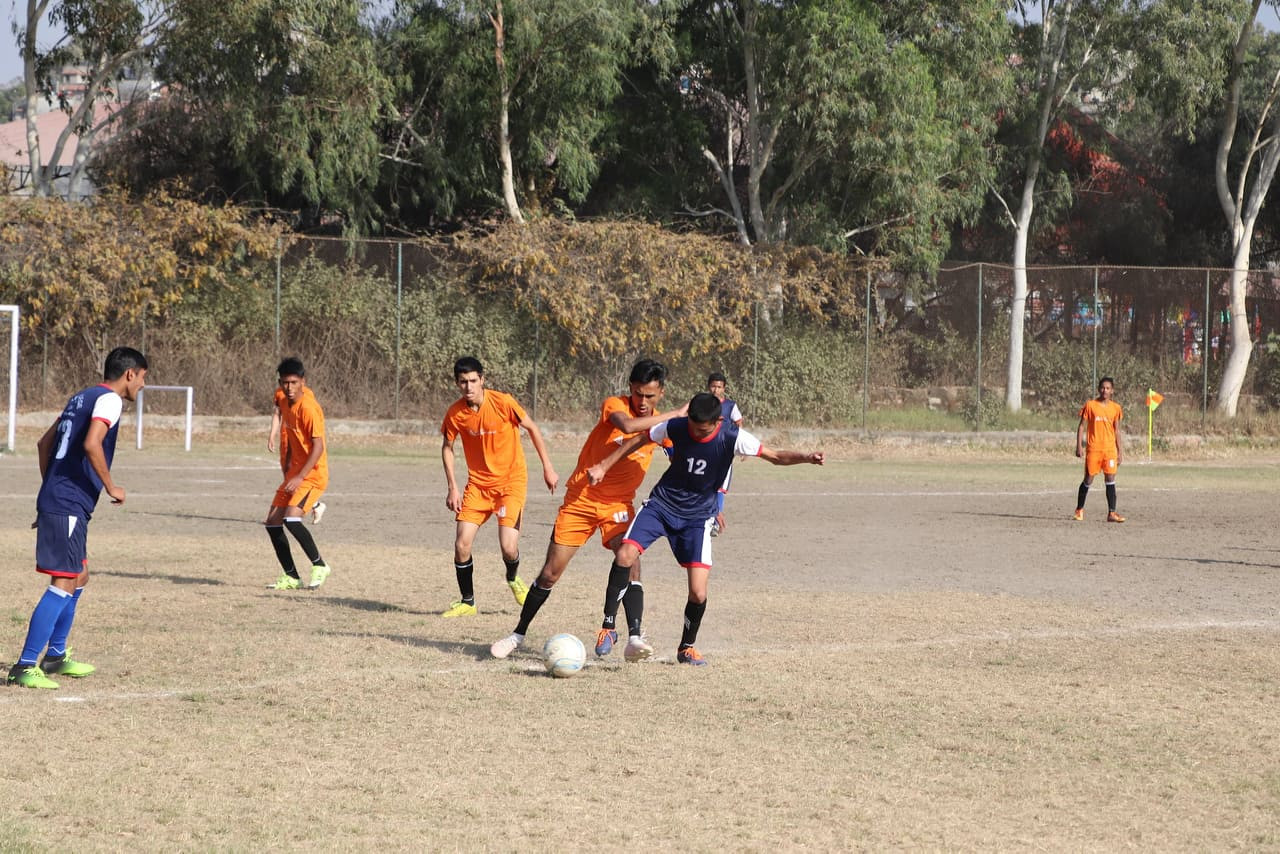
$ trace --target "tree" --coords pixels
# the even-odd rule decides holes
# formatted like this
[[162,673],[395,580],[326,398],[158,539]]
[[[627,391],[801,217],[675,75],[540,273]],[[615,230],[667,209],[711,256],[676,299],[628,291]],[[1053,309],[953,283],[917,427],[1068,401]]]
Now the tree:
[[[64,0],[50,7],[50,0],[27,0],[25,27],[17,31],[24,68],[28,154],[34,196],[50,196],[59,164],[73,135],[79,138],[68,178],[67,197],[78,198],[80,184],[99,148],[95,141],[105,126],[122,118],[122,109],[117,109],[98,119],[96,107],[112,96],[111,88],[121,71],[133,64],[146,61],[156,49],[157,41],[167,26],[173,3],[162,0]],[[70,119],[53,143],[47,167],[42,164],[42,144],[36,124],[40,98],[56,101]],[[85,90],[78,103],[57,90],[55,76],[65,62],[74,60],[85,63],[88,72]],[[65,34],[51,50],[42,53],[38,49],[39,26],[47,11],[51,22],[61,25]]]
[[308,228],[340,223],[345,230],[377,228],[380,218],[370,190],[376,183],[381,145],[378,128],[390,113],[390,86],[377,64],[372,35],[360,20],[362,5],[354,0],[185,0],[176,5],[156,70],[170,85],[170,96],[151,108],[117,147],[120,179],[141,189],[179,176],[189,181],[193,192],[296,211],[298,226]]
[[[1012,101],[1006,123],[1010,133],[1002,152],[1012,200],[997,187],[994,192],[1015,235],[1012,254],[1013,278],[1006,386],[1006,407],[1014,413],[1022,408],[1023,345],[1025,334],[1025,310],[1028,291],[1026,263],[1033,215],[1041,198],[1040,182],[1045,170],[1045,142],[1050,129],[1060,121],[1066,108],[1078,105],[1081,91],[1102,92],[1098,100],[1104,104],[1117,104],[1116,85],[1125,80],[1133,22],[1138,0],[1039,0],[1038,4],[1014,0],[1014,9],[1021,20],[1017,30],[1019,51],[1011,59],[1020,76],[1020,97]],[[1063,206],[1069,193],[1060,172],[1050,176],[1050,211]]]
[[994,129],[992,117],[1008,76],[1003,62],[1006,30],[998,3],[983,0],[914,3],[823,0],[771,3],[754,0],[708,0],[688,6],[681,23],[696,33],[683,72],[688,81],[688,108],[706,117],[707,139],[700,152],[722,187],[723,206],[708,203],[693,213],[725,215],[742,244],[797,241],[868,253],[901,253],[920,267],[935,264],[946,250],[946,221],[970,215],[980,204],[987,162],[983,145]]

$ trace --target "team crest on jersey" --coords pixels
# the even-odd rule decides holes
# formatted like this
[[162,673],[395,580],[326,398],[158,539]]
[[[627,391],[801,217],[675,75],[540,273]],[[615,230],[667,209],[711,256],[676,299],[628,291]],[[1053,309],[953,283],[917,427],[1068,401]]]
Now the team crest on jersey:
[[630,517],[628,511],[623,510],[614,513],[612,518],[615,523],[623,523],[628,521]]

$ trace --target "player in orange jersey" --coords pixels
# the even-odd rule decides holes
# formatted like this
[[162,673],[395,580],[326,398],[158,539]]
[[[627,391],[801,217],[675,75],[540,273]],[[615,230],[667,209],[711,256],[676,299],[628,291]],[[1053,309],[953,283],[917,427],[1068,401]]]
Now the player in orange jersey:
[[1078,491],[1077,506],[1073,515],[1074,520],[1083,521],[1085,503],[1092,480],[1101,471],[1104,476],[1108,509],[1107,522],[1123,523],[1125,519],[1116,512],[1117,501],[1115,480],[1118,468],[1122,460],[1122,446],[1120,424],[1123,417],[1122,407],[1113,400],[1114,382],[1111,377],[1103,377],[1098,384],[1098,398],[1087,401],[1081,410],[1077,430],[1075,455],[1085,459],[1084,477]]
[[[279,454],[282,473],[287,472],[287,460],[286,453],[288,445],[281,433],[284,413],[290,406],[282,388],[277,387],[274,392],[271,424],[269,430],[267,445],[268,451],[272,452],[276,451],[277,440],[279,440]],[[317,501],[312,511],[312,524],[319,524],[327,507],[324,501]]]
[[[558,512],[543,566],[522,607],[520,619],[513,633],[490,646],[493,656],[504,659],[523,643],[528,626],[578,550],[598,529],[603,547],[616,550],[634,514],[633,499],[647,472],[657,445],[648,442],[611,469],[607,478],[597,485],[589,484],[585,470],[631,436],[685,411],[657,414],[656,407],[663,396],[667,371],[664,365],[646,358],[634,366],[629,377],[629,394],[609,397],[602,405],[600,418],[582,447],[573,475],[567,482],[565,499]],[[638,562],[630,572],[612,567],[605,602],[604,624],[598,634],[596,652],[600,657],[609,653],[617,639],[616,616],[620,601],[626,609],[629,639],[625,653],[628,660],[637,662],[653,653],[642,633],[643,597]]]
[[327,452],[324,414],[312,391],[307,386],[303,363],[295,356],[283,360],[278,367],[279,386],[287,405],[281,408],[282,430],[283,481],[277,490],[264,523],[282,568],[281,576],[269,588],[279,590],[294,590],[302,586],[285,531],[297,541],[312,564],[310,577],[306,587],[311,590],[320,587],[330,574],[330,568],[321,556],[312,536],[303,525],[303,515],[313,511],[328,484]]
[[[454,550],[455,572],[461,596],[442,615],[446,617],[474,616],[477,612],[474,599],[472,546],[480,526],[491,516],[497,516],[500,551],[506,567],[506,580],[518,604],[525,603],[529,587],[518,577],[520,524],[527,493],[528,475],[518,429],[525,428],[542,464],[544,483],[553,494],[558,480],[539,429],[512,395],[485,388],[483,367],[478,360],[470,356],[459,359],[454,366],[455,383],[463,395],[448,409],[442,425],[442,460],[448,488],[446,504],[457,515]],[[454,468],[454,443],[460,436],[469,473],[464,492],[458,489]]]

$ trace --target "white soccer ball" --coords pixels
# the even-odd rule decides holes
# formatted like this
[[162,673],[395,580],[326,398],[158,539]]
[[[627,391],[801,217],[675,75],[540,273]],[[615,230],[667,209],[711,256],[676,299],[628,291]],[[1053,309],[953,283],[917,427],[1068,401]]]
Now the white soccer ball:
[[586,659],[586,650],[581,640],[571,633],[561,633],[553,636],[545,644],[543,652],[546,669],[552,676],[563,678],[574,676],[583,669]]

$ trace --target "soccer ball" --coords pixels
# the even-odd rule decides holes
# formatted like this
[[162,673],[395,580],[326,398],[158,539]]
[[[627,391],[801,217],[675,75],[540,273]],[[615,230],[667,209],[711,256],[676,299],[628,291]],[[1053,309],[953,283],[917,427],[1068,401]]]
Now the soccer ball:
[[582,641],[571,633],[561,633],[553,636],[545,644],[543,652],[546,669],[552,676],[563,678],[574,676],[583,669],[586,659],[586,652]]

